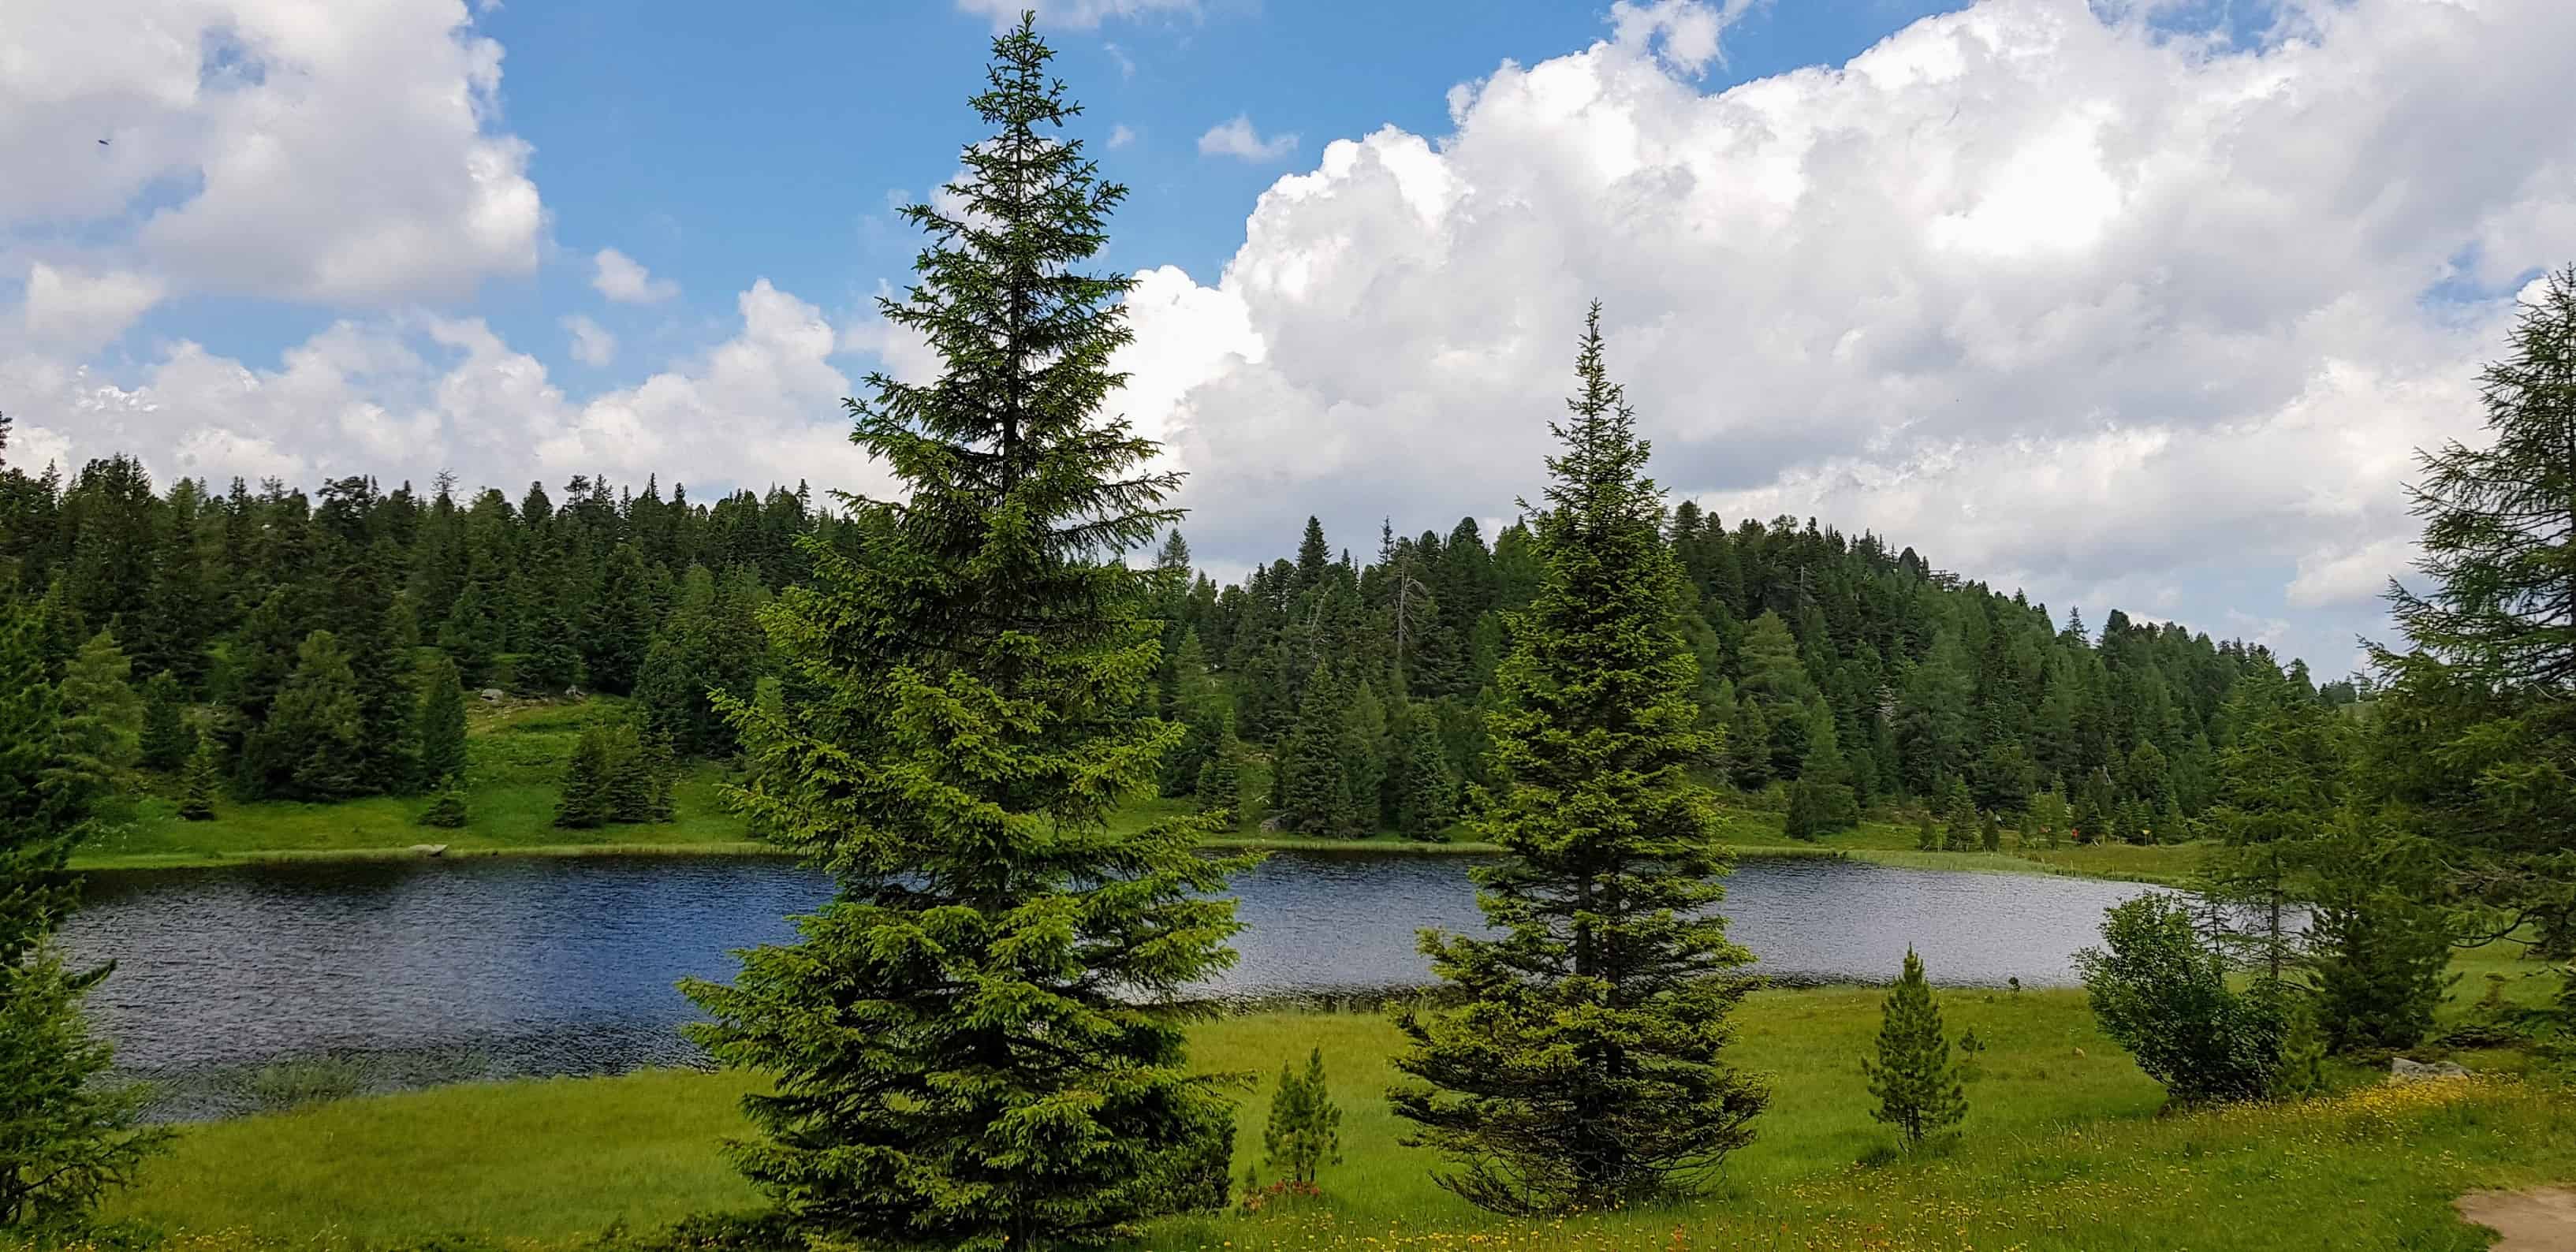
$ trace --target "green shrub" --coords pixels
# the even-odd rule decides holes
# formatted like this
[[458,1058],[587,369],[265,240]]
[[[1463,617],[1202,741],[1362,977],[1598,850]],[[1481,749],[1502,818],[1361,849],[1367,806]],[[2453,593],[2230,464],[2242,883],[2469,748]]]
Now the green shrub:
[[2133,1055],[2142,1070],[2165,1087],[2170,1098],[2185,1105],[2264,1098],[2270,1093],[2278,1072],[2286,1023],[2278,995],[2246,995],[2230,988],[2223,956],[2201,937],[2180,897],[2157,891],[2108,909],[2103,927],[2104,948],[2088,948],[2076,956],[2093,1010],[2105,1034]]

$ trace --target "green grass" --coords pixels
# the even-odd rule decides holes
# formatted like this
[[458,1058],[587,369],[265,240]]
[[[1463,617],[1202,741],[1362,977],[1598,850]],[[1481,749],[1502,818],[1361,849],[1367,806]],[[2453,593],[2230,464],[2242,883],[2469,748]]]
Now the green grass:
[[[2331,1228],[2336,1248],[2483,1248],[2483,1242],[2450,1218],[2447,1201],[2463,1189],[2576,1177],[2576,1106],[2553,1088],[2491,1080],[2406,1091],[2376,1087],[2369,1072],[2341,1071],[2352,1092],[2311,1106],[2160,1116],[2161,1092],[2096,1031],[2079,992],[1945,992],[1947,1025],[1988,1039],[1962,1142],[1946,1152],[1871,1168],[1856,1163],[1892,1141],[1873,1120],[1856,1063],[1877,1027],[1879,991],[1833,989],[1758,993],[1740,1010],[1735,1062],[1771,1076],[1773,1103],[1711,1197],[1677,1208],[1555,1223],[1507,1222],[1466,1207],[1432,1183],[1433,1158],[1405,1146],[1382,1097],[1400,1037],[1381,1016],[1273,1012],[1214,1020],[1195,1029],[1192,1058],[1205,1069],[1257,1077],[1239,1096],[1235,1175],[1256,1162],[1270,1087],[1281,1066],[1320,1045],[1343,1120],[1344,1161],[1323,1171],[1323,1200],[1161,1223],[1138,1248],[1797,1248],[2106,1250],[2123,1248],[2262,1249],[2309,1245]],[[348,1100],[185,1129],[172,1155],[152,1162],[108,1214],[183,1232],[247,1229],[290,1243],[330,1238],[393,1242],[459,1232],[559,1244],[622,1221],[640,1229],[700,1211],[754,1207],[759,1199],[720,1159],[717,1140],[742,1129],[735,1103],[747,1084],[736,1075],[660,1071],[615,1078],[479,1084]]]
[[147,868],[305,857],[371,857],[406,855],[414,844],[448,845],[451,855],[494,852],[586,852],[666,848],[699,851],[729,844],[729,850],[755,849],[741,820],[723,809],[717,793],[720,770],[702,762],[691,767],[675,786],[675,822],[608,826],[591,830],[563,830],[552,825],[563,767],[581,730],[592,718],[615,713],[620,701],[599,699],[576,704],[515,704],[493,709],[476,704],[469,710],[468,827],[440,830],[415,824],[425,797],[374,797],[324,804],[277,801],[220,803],[214,821],[182,822],[167,797],[143,800],[136,821],[83,847],[74,862],[78,868]]

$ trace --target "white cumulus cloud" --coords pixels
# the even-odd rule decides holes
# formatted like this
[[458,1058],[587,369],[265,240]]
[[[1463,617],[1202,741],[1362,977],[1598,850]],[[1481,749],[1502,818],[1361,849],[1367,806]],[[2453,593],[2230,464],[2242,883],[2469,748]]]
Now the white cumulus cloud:
[[1203,155],[1227,156],[1253,162],[1269,162],[1283,158],[1296,149],[1300,137],[1294,133],[1278,134],[1265,138],[1258,133],[1247,115],[1240,115],[1209,129],[1198,139],[1198,150]]
[[1196,15],[1199,11],[1198,0],[957,0],[958,12],[987,18],[997,33],[1017,27],[1024,11],[1034,10],[1040,26],[1052,28],[1093,29],[1110,19],[1164,15]]
[[164,283],[154,276],[128,271],[87,273],[36,262],[30,266],[22,311],[23,329],[34,342],[77,352],[88,351],[113,340],[165,295]]
[[614,360],[617,349],[616,336],[589,317],[577,314],[563,317],[559,323],[571,337],[570,354],[580,363],[595,367],[605,367]]
[[1852,61],[1701,92],[1686,77],[1739,6],[1621,5],[1602,43],[1452,90],[1450,133],[1430,138],[1393,128],[1327,145],[1314,169],[1278,179],[1247,221],[1244,244],[1211,284],[1164,295],[1200,311],[1185,319],[1139,318],[1139,357],[1190,381],[1157,419],[1191,478],[1192,543],[1215,558],[1265,557],[1291,541],[1309,511],[1354,539],[1390,513],[1407,529],[1446,525],[1535,488],[1586,300],[1606,300],[1612,369],[1628,384],[1667,487],[1734,518],[1785,513],[1890,535],[1945,565],[2056,601],[2117,585],[2213,631],[2245,612],[2340,661],[2355,630],[2379,624],[2367,592],[2403,561],[2412,448],[2475,433],[2477,364],[2500,349],[2514,282],[2531,268],[2576,259],[2576,133],[2555,125],[2576,8],[2549,0],[2363,0],[2298,7],[2300,36],[2243,47],[2169,35],[2074,0],[1985,0],[1900,30]]
[[411,0],[317,5],[296,0],[36,0],[11,5],[0,25],[0,168],[29,175],[0,178],[0,226],[36,224],[92,241],[123,256],[113,267],[146,273],[170,290],[219,292],[341,304],[384,304],[468,295],[483,277],[532,271],[545,213],[526,171],[530,147],[494,124],[502,49],[474,32],[459,0]]
[[654,279],[644,266],[614,248],[603,248],[594,255],[593,286],[608,300],[624,303],[654,303],[669,299],[678,293],[677,284],[666,279]]
[[511,486],[588,472],[638,485],[649,473],[713,488],[813,480],[817,486],[881,490],[886,475],[848,440],[848,418],[838,402],[852,384],[834,362],[841,336],[816,307],[761,280],[737,298],[738,329],[724,341],[627,385],[575,397],[550,378],[545,364],[505,340],[481,319],[410,315],[339,322],[285,352],[276,368],[255,366],[183,341],[169,346],[130,379],[0,348],[0,388],[20,424],[11,463],[76,462],[116,451],[135,452],[163,483],[173,476],[276,476],[307,484],[318,475],[360,473],[425,482],[440,469],[455,469],[467,482]]

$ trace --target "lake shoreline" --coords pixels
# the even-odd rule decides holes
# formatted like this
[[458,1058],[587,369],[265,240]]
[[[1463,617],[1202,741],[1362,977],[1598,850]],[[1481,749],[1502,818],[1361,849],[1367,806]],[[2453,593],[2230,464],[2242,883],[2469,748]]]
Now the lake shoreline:
[[[574,859],[597,858],[754,859],[793,858],[794,851],[757,840],[446,846],[437,853],[424,850],[436,844],[355,848],[286,848],[196,853],[145,853],[74,857],[70,868],[77,873],[148,874],[152,872],[280,865],[475,860],[505,858]],[[1722,844],[1723,851],[1737,860],[1841,860],[1912,869],[2059,877],[2165,886],[2181,885],[2171,875],[2053,864],[2007,853],[1918,852],[1896,849],[1786,844]],[[1201,848],[1222,852],[1292,852],[1365,857],[1502,855],[1500,845],[1477,841],[1437,842],[1385,839],[1335,839],[1250,835],[1202,841]]]

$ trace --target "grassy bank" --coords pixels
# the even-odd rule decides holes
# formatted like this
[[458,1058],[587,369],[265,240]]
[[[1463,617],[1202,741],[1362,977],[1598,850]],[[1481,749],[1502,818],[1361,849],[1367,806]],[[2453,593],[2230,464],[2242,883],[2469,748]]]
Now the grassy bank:
[[[1973,1081],[1965,1139],[1949,1154],[1868,1167],[1856,1163],[1892,1141],[1872,1120],[1856,1061],[1878,1025],[1876,992],[1835,989],[1757,994],[1742,1009],[1738,1062],[1772,1074],[1774,1102],[1710,1199],[1670,1210],[1548,1223],[1504,1222],[1467,1207],[1431,1183],[1431,1157],[1403,1146],[1382,1098],[1398,1036],[1379,1016],[1268,1013],[1210,1021],[1197,1030],[1193,1057],[1208,1069],[1260,1076],[1239,1105],[1236,1174],[1256,1160],[1271,1075],[1321,1045],[1342,1108],[1346,1161],[1325,1171],[1323,1201],[1163,1223],[1141,1248],[1772,1248],[2279,1249],[2331,1228],[2338,1248],[2483,1248],[2483,1241],[2449,1217],[2448,1199],[2471,1186],[2514,1185],[2576,1174],[2576,1107],[2542,1088],[2493,1080],[2388,1090],[2351,1071],[2354,1094],[2314,1105],[2159,1118],[2160,1091],[2097,1032],[2078,992],[1949,993],[1944,1000],[1952,1032],[1973,1029],[1991,1044]],[[736,1075],[653,1071],[619,1078],[473,1085],[370,1098],[186,1129],[174,1155],[152,1163],[112,1212],[169,1230],[252,1230],[286,1242],[411,1240],[465,1232],[543,1242],[577,1240],[619,1220],[641,1228],[696,1211],[752,1206],[758,1199],[720,1160],[717,1140],[740,1129]]]
[[[456,830],[422,827],[415,820],[426,802],[420,797],[375,797],[325,804],[272,801],[220,804],[214,821],[185,822],[167,796],[146,797],[128,821],[78,851],[77,868],[141,870],[300,860],[379,860],[418,857],[418,845],[444,846],[443,856],[754,855],[770,853],[721,802],[722,769],[706,762],[692,765],[674,789],[674,822],[572,831],[552,825],[562,771],[582,727],[620,702],[599,697],[582,703],[513,703],[469,709],[469,824]],[[2180,882],[2198,862],[2197,845],[2035,848],[1998,854],[1916,852],[1913,827],[1873,821],[1808,844],[1785,837],[1781,814],[1746,808],[1723,809],[1715,836],[1742,856],[1843,856],[1908,867],[2069,874],[2154,882]],[[1429,843],[1387,835],[1351,841],[1258,833],[1268,781],[1266,765],[1256,761],[1246,770],[1245,789],[1253,799],[1242,833],[1210,841],[1210,846],[1230,849],[1429,853],[1491,853],[1499,850],[1454,831],[1451,842]],[[1137,826],[1192,811],[1188,801],[1141,801],[1118,815],[1119,823]]]

